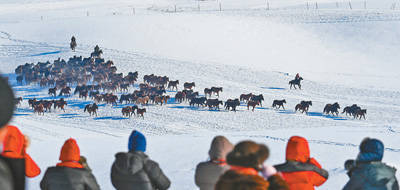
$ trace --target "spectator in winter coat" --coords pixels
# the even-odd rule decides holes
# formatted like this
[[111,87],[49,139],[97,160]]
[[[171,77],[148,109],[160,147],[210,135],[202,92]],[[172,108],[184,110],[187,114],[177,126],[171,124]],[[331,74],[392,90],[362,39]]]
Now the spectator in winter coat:
[[269,157],[269,150],[266,146],[261,144],[257,144],[252,141],[244,141],[237,144],[234,148],[227,156],[227,163],[232,167],[220,177],[215,187],[215,190],[240,190],[244,189],[249,190],[283,190],[287,189],[287,185],[285,181],[278,175],[274,175],[268,178],[268,181],[258,174],[262,169],[262,165],[265,160]]
[[290,190],[313,190],[315,186],[319,186],[323,184],[328,178],[328,172],[322,168],[320,164],[313,158],[310,158],[310,152],[307,140],[304,137],[294,136],[290,138],[286,148],[286,162],[282,164],[274,166],[278,171],[282,173],[283,177],[289,185]]
[[209,161],[198,163],[195,174],[195,182],[198,187],[202,190],[214,190],[215,185],[219,177],[226,171],[230,168],[226,161],[226,155],[233,150],[233,146],[228,139],[222,136],[218,136],[213,139],[210,147],[209,154],[210,159]]
[[11,171],[13,172],[14,186],[15,189],[24,189],[25,183],[25,176],[30,177],[35,177],[39,175],[41,171],[37,164],[33,160],[27,152],[26,154],[26,148],[28,147],[29,143],[28,139],[25,137],[17,127],[8,125],[7,128],[7,132],[4,138],[3,151],[1,155],[5,161],[9,164]]
[[[8,123],[11,119],[13,114],[15,104],[14,103],[14,95],[11,88],[8,83],[4,78],[0,77],[0,136],[0,153],[3,152],[2,148],[5,141],[5,138],[7,134],[7,127],[6,127]],[[11,170],[11,163],[17,159],[6,158],[0,155],[0,189],[3,190],[25,189],[25,183],[23,162],[17,162],[22,164],[20,168],[22,168],[21,172],[17,173],[16,170]],[[19,179],[23,179],[23,181],[17,181],[13,176],[17,177]],[[19,187],[14,188],[14,184],[19,184]]]
[[54,167],[49,167],[46,172],[40,184],[41,190],[98,190],[100,189],[95,178],[90,171],[86,169],[79,163],[80,159],[80,150],[75,140],[71,138],[64,142],[59,159],[61,162]]
[[398,182],[396,178],[396,169],[385,164],[381,162],[383,157],[384,150],[384,146],[382,142],[378,139],[374,139],[366,138],[361,143],[359,147],[360,151],[355,161],[346,161],[346,166],[350,179],[343,189],[344,190],[356,190],[360,189],[365,190],[399,190],[399,186]]
[[146,139],[143,134],[135,130],[131,134],[129,138],[128,147],[129,152],[120,152],[115,155],[116,158],[112,166],[111,173],[111,181],[114,187],[118,190],[165,190],[169,188],[171,183],[169,179],[165,175],[160,168],[157,162],[152,160],[144,153],[146,150]]

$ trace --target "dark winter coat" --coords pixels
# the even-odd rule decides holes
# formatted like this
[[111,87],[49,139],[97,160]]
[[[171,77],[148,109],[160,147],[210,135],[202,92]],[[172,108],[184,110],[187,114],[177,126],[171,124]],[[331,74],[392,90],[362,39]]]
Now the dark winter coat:
[[86,169],[79,163],[80,159],[80,150],[78,145],[75,139],[69,138],[71,139],[66,140],[61,150],[59,158],[61,162],[56,165],[56,167],[49,167],[46,172],[40,184],[41,190],[98,190],[100,189],[95,178],[92,174],[90,170]]
[[15,189],[13,188],[14,184],[13,183],[13,179],[11,171],[6,161],[0,155],[0,189],[3,190],[11,190]]
[[82,168],[58,167],[51,167],[47,169],[47,170],[40,184],[41,190],[98,190],[100,189],[97,183],[95,178],[89,170]]
[[351,174],[350,179],[343,189],[344,190],[399,190],[399,185],[395,175],[396,169],[385,164],[379,161],[375,161],[371,162],[361,162],[357,164],[353,169],[352,167],[350,174]]
[[165,175],[162,171],[157,163],[149,158],[144,152],[138,151],[132,151],[125,153],[118,153],[115,155],[116,159],[112,165],[111,174],[111,180],[114,187],[118,190],[165,190],[169,188],[171,183],[169,179]]
[[203,162],[197,165],[196,171],[195,174],[195,181],[196,185],[201,189],[199,190],[213,190],[215,185],[217,182],[220,176],[230,168],[226,163],[218,163],[211,161],[207,161],[209,162]]
[[25,188],[25,159],[15,158],[8,158],[0,156],[3,161],[5,161],[7,164],[12,174],[12,180],[13,182],[14,190],[24,190]]
[[209,152],[210,161],[202,162],[197,165],[195,173],[195,184],[202,190],[214,190],[215,185],[217,182],[220,176],[224,173],[230,168],[227,164],[225,160],[226,160],[226,155],[233,149],[233,145],[226,138],[222,136],[218,136],[213,139]]

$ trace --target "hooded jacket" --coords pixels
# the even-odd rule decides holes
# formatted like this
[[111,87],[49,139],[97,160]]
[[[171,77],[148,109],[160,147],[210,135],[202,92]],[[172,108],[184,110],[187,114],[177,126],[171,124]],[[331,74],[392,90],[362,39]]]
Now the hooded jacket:
[[297,189],[306,190],[313,190],[315,186],[319,186],[323,184],[327,180],[329,175],[327,171],[323,169],[319,163],[313,158],[310,158],[310,152],[307,140],[302,137],[294,136],[289,139],[286,150],[286,162],[282,164],[274,166],[278,171],[282,173],[283,177],[288,184],[291,190],[299,190]]
[[146,149],[146,139],[144,135],[138,131],[134,130],[131,134],[128,141],[128,145],[129,153],[121,152],[116,154],[115,157],[116,158],[112,166],[111,171],[111,181],[114,187],[118,190],[164,190],[169,188],[171,183],[169,179],[165,175],[159,167],[158,163],[148,158],[148,157],[144,152]]
[[399,185],[395,175],[396,173],[396,169],[385,164],[381,162],[383,157],[384,147],[383,143],[379,139],[375,139],[365,138],[360,145],[360,152],[357,157],[354,167],[349,168],[349,173],[350,179],[343,189],[346,190],[356,190],[360,189],[365,190],[399,190]]
[[344,190],[399,190],[399,185],[395,175],[396,173],[396,169],[385,164],[379,161],[375,161],[371,162],[358,163],[352,170],[350,179],[343,189]]
[[171,184],[169,180],[162,171],[159,166],[155,161],[149,159],[147,155],[140,151],[132,151],[134,152],[122,153],[116,153],[116,159],[112,165],[111,174],[111,180],[114,187],[118,190],[165,190],[169,188]]
[[231,166],[229,170],[222,175],[215,186],[215,190],[282,190],[286,190],[287,186],[286,182],[278,175],[271,176],[268,181],[259,175],[260,166],[269,156],[269,151],[268,147],[262,144],[257,144],[252,141],[242,141],[236,145],[232,151],[227,155],[227,163]]
[[198,187],[202,190],[213,190],[215,185],[217,182],[219,177],[230,168],[226,161],[226,155],[233,149],[233,145],[226,138],[222,136],[218,136],[213,139],[209,152],[210,161],[202,162],[197,165],[195,175],[195,182]]
[[17,127],[13,126],[7,126],[7,131],[4,140],[2,156],[4,161],[8,164],[9,167],[12,172],[14,184],[14,188],[17,190],[21,189],[22,190],[25,188],[25,176],[30,177],[34,177],[40,174],[40,169],[30,156],[26,152],[27,143],[25,137]]
[[80,157],[80,151],[78,146],[75,140],[71,138],[66,141],[61,149],[60,158],[59,158],[61,162],[56,165],[56,167],[49,167],[46,172],[40,184],[41,190],[98,190],[100,189],[95,178],[90,171],[86,169],[79,163]]

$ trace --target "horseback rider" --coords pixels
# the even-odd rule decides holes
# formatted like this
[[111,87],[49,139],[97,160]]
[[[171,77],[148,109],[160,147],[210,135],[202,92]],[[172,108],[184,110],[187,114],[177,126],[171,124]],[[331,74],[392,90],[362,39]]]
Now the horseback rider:
[[71,50],[75,51],[76,45],[77,47],[76,39],[73,35],[71,39],[70,46]]
[[295,80],[298,80],[300,77],[298,72],[295,77]]

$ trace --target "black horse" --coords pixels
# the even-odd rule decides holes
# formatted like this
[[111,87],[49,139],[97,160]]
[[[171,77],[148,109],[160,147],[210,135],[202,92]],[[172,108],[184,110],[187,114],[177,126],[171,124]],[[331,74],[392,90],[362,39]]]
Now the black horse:
[[301,101],[299,105],[298,103],[295,107],[295,111],[297,112],[297,110],[301,111],[302,113],[306,112],[307,113],[309,109],[309,106],[312,106],[312,101]]
[[292,86],[296,89],[297,89],[296,86],[296,84],[299,88],[300,90],[301,88],[301,82],[303,79],[304,78],[300,77],[299,78],[289,81],[290,87],[291,90]]
[[97,111],[98,107],[96,103],[92,103],[94,104],[89,104],[85,106],[84,111],[85,113],[86,111],[91,115],[89,116],[96,115],[97,117]]
[[286,102],[286,100],[284,99],[282,100],[274,100],[272,106],[274,108],[280,109],[281,106],[284,110],[285,109],[284,106],[284,105]]
[[206,105],[209,107],[210,111],[213,107],[215,110],[219,110],[219,105],[223,105],[223,102],[217,99],[208,99],[206,103]]
[[358,111],[354,114],[354,118],[359,118],[361,121],[362,116],[365,120],[366,119],[365,116],[365,115],[367,112],[367,110],[365,109],[361,109],[357,110]]
[[191,99],[190,104],[190,106],[194,106],[196,103],[199,108],[200,105],[204,106],[207,100],[205,97],[198,97],[200,98],[194,97],[195,98]]
[[339,113],[338,109],[339,110],[340,109],[340,105],[336,102],[333,104],[327,104],[324,108],[323,113],[328,114],[333,113],[331,114],[335,114],[335,112],[337,117]]
[[353,104],[352,106],[348,106],[344,108],[342,114],[345,113],[346,113],[346,117],[348,115],[352,116],[356,116],[355,115],[358,110],[361,110],[361,106],[360,108],[357,104]]
[[259,95],[255,96],[253,96],[251,97],[251,101],[254,101],[259,103],[262,108],[262,101],[264,101],[264,98],[262,94]]
[[49,88],[48,92],[48,96],[49,95],[57,96],[56,95],[57,88],[55,87],[53,88]]
[[240,106],[240,102],[239,99],[233,99],[235,100],[229,99],[225,102],[225,106],[224,104],[226,110],[230,110],[232,107],[232,111],[235,111],[236,113],[236,107],[239,106]]

